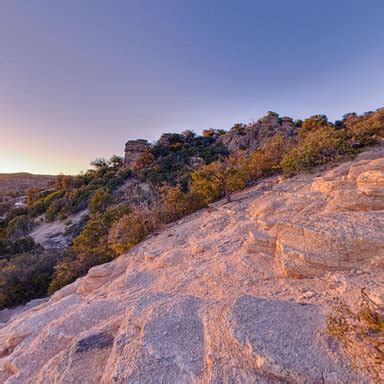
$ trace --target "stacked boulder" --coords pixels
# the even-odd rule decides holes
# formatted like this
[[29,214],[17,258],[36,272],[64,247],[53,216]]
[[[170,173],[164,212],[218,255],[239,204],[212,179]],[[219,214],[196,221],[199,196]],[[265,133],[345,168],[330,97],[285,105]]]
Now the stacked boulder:
[[228,132],[220,137],[220,141],[232,152],[239,150],[254,150],[261,146],[273,136],[278,133],[282,134],[285,137],[290,137],[294,135],[296,129],[292,118],[288,117],[282,117],[281,119],[277,113],[270,111],[265,114],[265,116],[253,123],[240,127],[243,129],[238,129],[238,124]]
[[150,147],[150,142],[149,144],[147,140],[142,139],[139,139],[135,140],[130,140],[125,144],[125,148],[124,167],[129,168],[134,168],[138,160],[148,151]]

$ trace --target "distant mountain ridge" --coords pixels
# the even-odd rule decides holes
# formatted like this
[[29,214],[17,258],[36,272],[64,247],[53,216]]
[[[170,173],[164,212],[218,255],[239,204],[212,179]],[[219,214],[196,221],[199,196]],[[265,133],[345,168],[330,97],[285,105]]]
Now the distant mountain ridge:
[[4,178],[21,177],[56,177],[53,175],[39,174],[35,174],[27,172],[18,172],[10,173],[4,172],[6,173],[0,173],[0,178]]
[[49,188],[52,183],[55,180],[56,176],[49,175],[33,174],[26,172],[20,172],[16,173],[0,173],[0,195],[3,195],[13,193],[20,194],[24,194],[27,189],[32,188],[37,188],[42,189]]

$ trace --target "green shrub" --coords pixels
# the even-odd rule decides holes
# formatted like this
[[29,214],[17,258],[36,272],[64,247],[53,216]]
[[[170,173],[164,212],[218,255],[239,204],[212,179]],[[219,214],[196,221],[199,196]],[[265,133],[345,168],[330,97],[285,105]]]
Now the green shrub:
[[18,238],[26,236],[32,230],[33,226],[33,221],[29,216],[25,215],[20,215],[22,216],[17,216],[10,221],[9,222],[6,228],[6,234],[9,239],[14,240],[18,239]]
[[113,199],[111,194],[107,191],[107,189],[102,187],[102,188],[97,189],[94,193],[89,203],[89,208],[91,213],[104,212],[108,206],[112,203]]
[[162,201],[161,201],[163,221],[168,222],[174,221],[179,219],[205,206],[204,199],[202,195],[198,193],[193,191],[187,192],[183,192],[179,186],[176,187],[162,188]]
[[27,236],[28,237],[22,237],[17,239],[13,242],[10,242],[8,246],[8,252],[11,254],[19,254],[29,252],[35,249],[39,248],[39,245],[35,243],[33,239],[31,237]]
[[58,253],[51,251],[43,251],[39,249],[37,252],[30,252],[15,256],[8,260],[4,259],[0,260],[0,308],[10,307],[22,304],[32,299],[47,295],[49,286],[53,272],[53,268],[59,257]]
[[68,194],[66,196],[67,201],[66,208],[69,213],[75,213],[88,207],[89,201],[95,189],[94,187],[86,186],[81,186],[81,187],[72,191]]
[[297,134],[299,138],[303,138],[309,133],[324,128],[331,126],[331,125],[328,121],[327,116],[323,114],[318,114],[305,119],[301,124],[297,132]]
[[192,173],[192,180],[190,188],[191,192],[199,195],[203,197],[205,203],[210,203],[225,195],[228,202],[230,199],[230,193],[245,187],[249,176],[240,159],[235,157],[229,157],[220,161],[216,161],[204,166]]
[[306,171],[318,166],[334,160],[340,159],[343,155],[354,152],[352,147],[348,139],[346,130],[337,130],[333,127],[324,127],[310,132],[302,139],[289,151],[284,155],[280,165],[284,173],[289,174],[294,174],[302,171]]
[[114,222],[118,220],[124,215],[131,211],[127,206],[116,206],[108,208],[101,214],[95,214],[86,224],[77,237],[73,240],[71,248],[65,251],[63,256],[56,266],[53,278],[49,288],[51,293],[72,282],[77,278],[85,274],[88,270],[94,266],[105,263],[112,260],[116,255],[108,242],[108,235]]
[[45,219],[47,222],[51,222],[55,220],[57,218],[61,218],[65,217],[65,213],[63,211],[65,208],[67,203],[67,199],[65,197],[61,197],[56,199],[51,202],[48,208],[45,213]]
[[113,223],[131,210],[125,206],[118,206],[109,208],[104,213],[93,216],[84,227],[79,236],[76,237],[73,241],[73,249],[76,254],[86,254],[92,257],[96,255],[104,255],[109,259],[115,256],[108,243],[108,233]]

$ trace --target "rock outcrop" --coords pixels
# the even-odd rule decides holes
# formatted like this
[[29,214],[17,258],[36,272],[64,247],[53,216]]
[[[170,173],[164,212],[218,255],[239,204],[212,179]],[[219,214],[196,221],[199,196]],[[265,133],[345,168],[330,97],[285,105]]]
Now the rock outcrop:
[[52,222],[45,222],[43,216],[39,216],[36,220],[36,224],[29,236],[37,243],[41,245],[46,249],[60,249],[69,245],[71,241],[78,232],[79,228],[83,226],[86,219],[89,213],[89,209],[85,209],[77,213],[69,216],[66,221],[60,220],[56,220]]
[[134,168],[138,160],[147,152],[150,147],[150,142],[149,144],[147,140],[142,139],[139,139],[135,140],[130,140],[126,142],[125,147],[124,167],[129,168]]
[[296,130],[293,121],[290,117],[282,117],[281,119],[277,113],[269,111],[264,117],[251,124],[245,126],[241,126],[241,130],[237,125],[218,139],[232,152],[239,150],[254,150],[262,145],[276,133],[280,133],[285,137],[289,137],[294,135]]
[[326,172],[296,176],[290,179],[273,177],[235,195],[231,203],[217,202],[210,207],[185,218],[154,235],[111,263],[92,268],[86,276],[57,292],[49,299],[35,306],[19,310],[0,328],[0,383],[207,383],[235,382],[244,383],[373,383],[369,376],[356,370],[339,342],[326,332],[326,319],[336,298],[351,304],[362,289],[380,306],[384,301],[384,210],[384,147],[379,146],[359,155],[354,161],[342,164]]

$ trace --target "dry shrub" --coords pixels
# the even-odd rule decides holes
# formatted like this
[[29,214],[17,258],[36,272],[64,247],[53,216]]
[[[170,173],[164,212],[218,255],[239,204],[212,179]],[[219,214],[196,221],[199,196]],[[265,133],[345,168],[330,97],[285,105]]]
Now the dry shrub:
[[142,205],[134,208],[127,214],[122,217],[112,225],[108,235],[108,243],[110,248],[118,255],[122,254],[141,241],[158,227],[160,223],[160,211],[154,206],[149,206],[143,203]]
[[353,310],[343,302],[338,301],[333,312],[328,318],[327,331],[338,340],[342,342],[355,367],[371,377],[376,382],[383,382],[384,378],[384,324],[383,309],[373,302],[362,289],[360,303],[358,312]]
[[352,136],[352,141],[359,144],[363,146],[368,145],[374,144],[384,137],[384,107],[375,112],[351,122],[349,126],[350,131]]
[[290,147],[291,145],[290,141],[279,134],[276,134],[264,145],[259,149],[255,151],[251,154],[249,158],[246,162],[246,167],[249,173],[251,179],[255,180],[262,177],[266,177],[270,176],[274,174],[280,170],[280,163],[284,155]]

